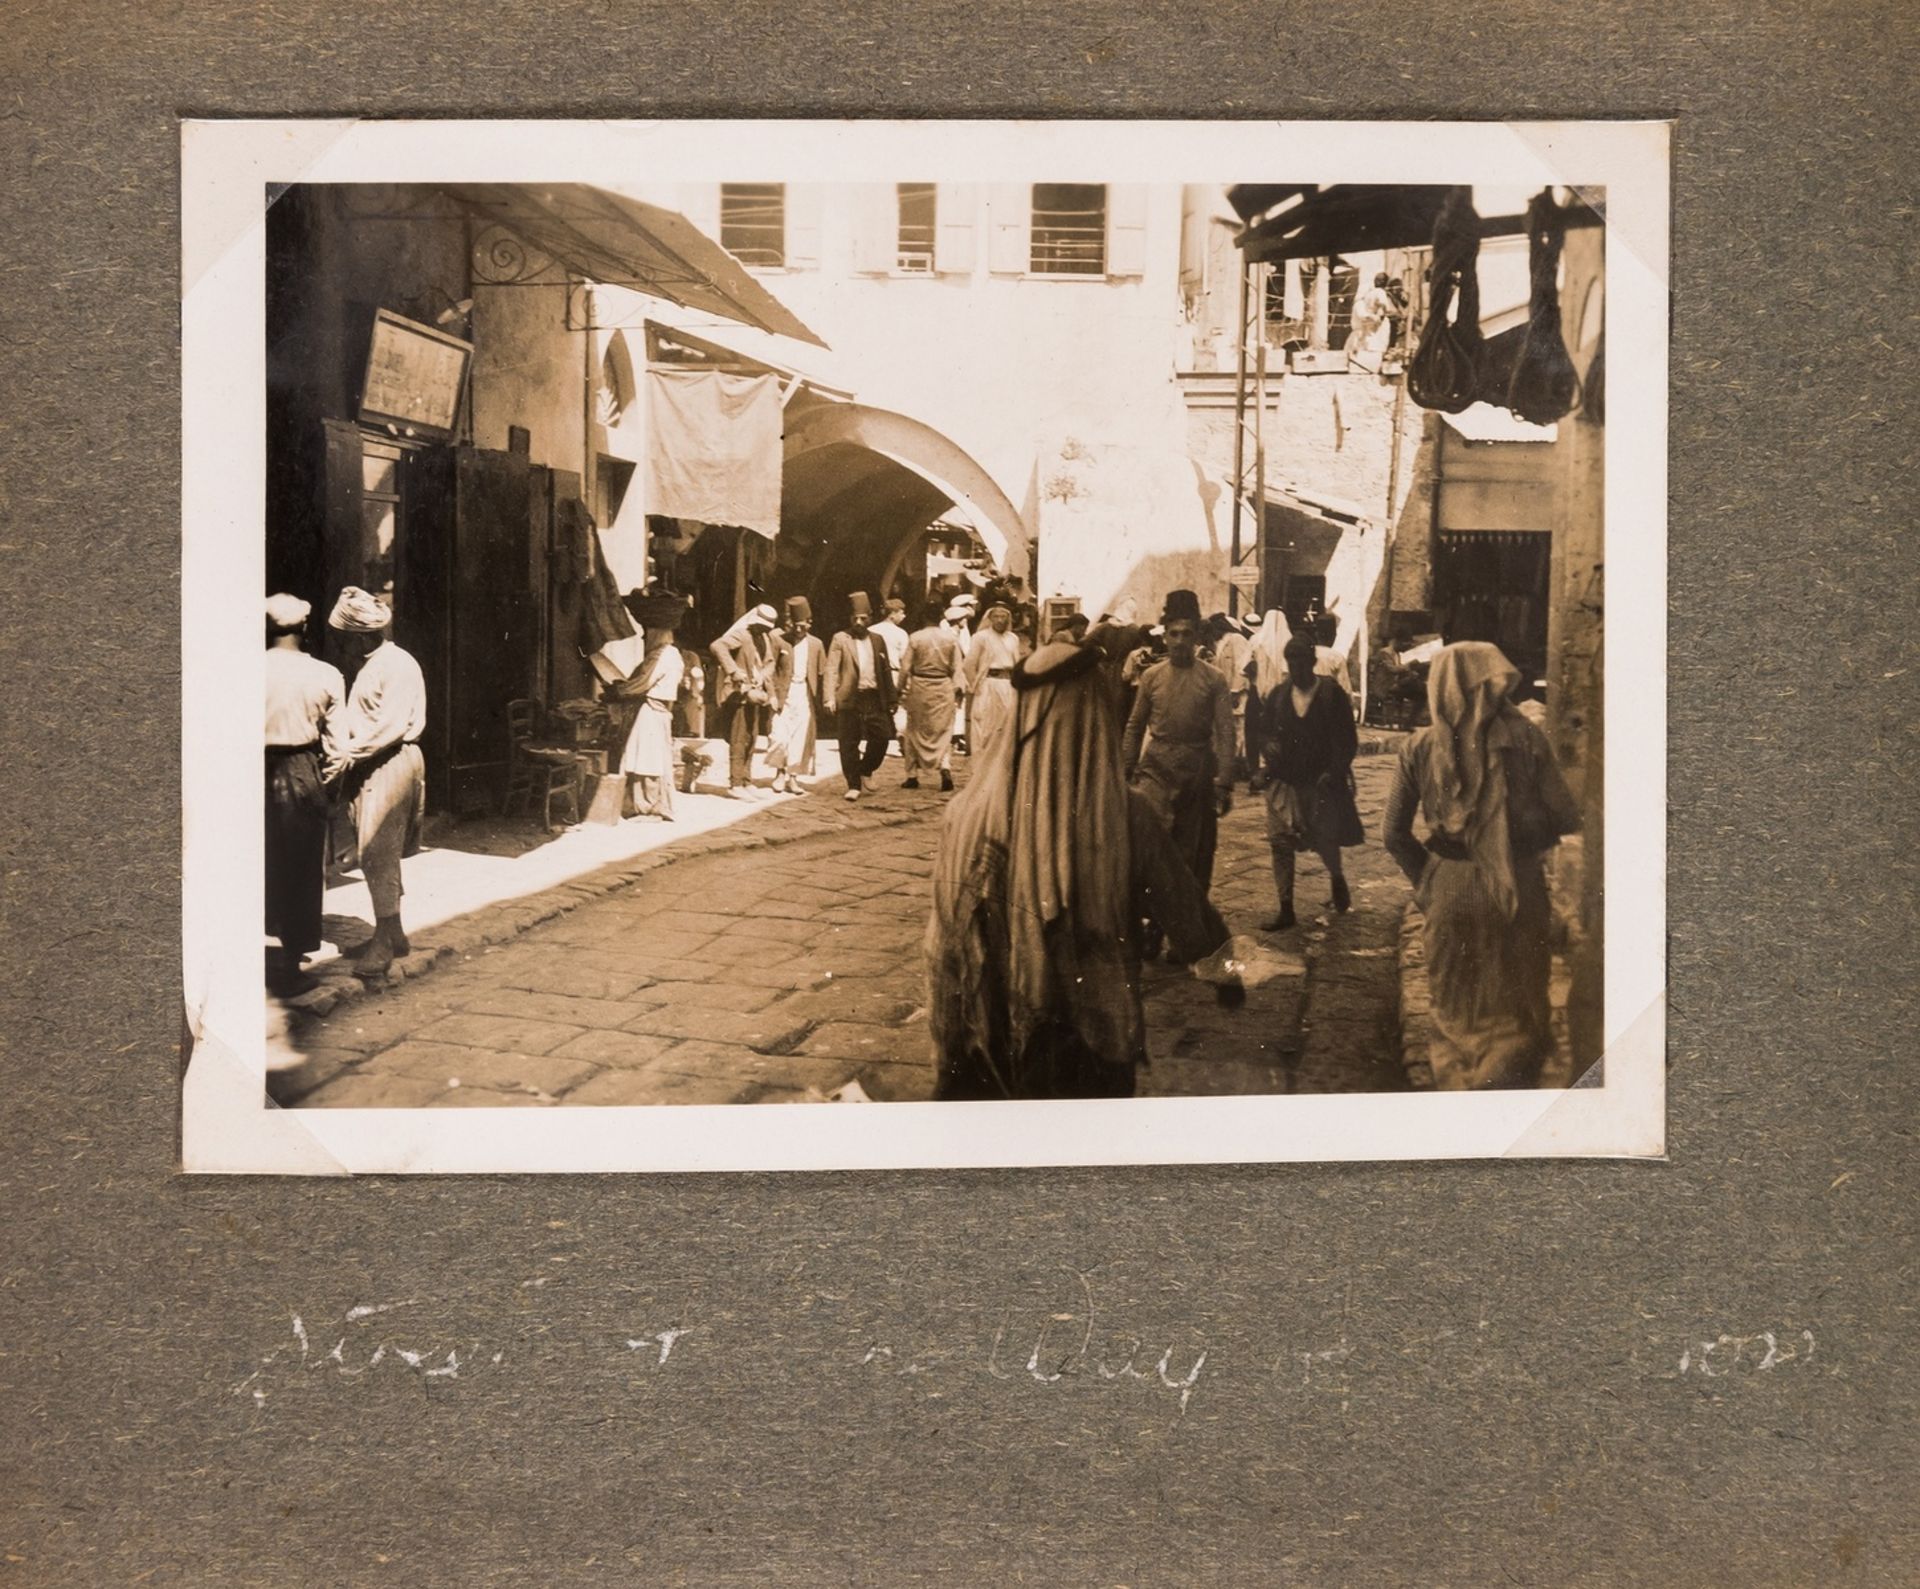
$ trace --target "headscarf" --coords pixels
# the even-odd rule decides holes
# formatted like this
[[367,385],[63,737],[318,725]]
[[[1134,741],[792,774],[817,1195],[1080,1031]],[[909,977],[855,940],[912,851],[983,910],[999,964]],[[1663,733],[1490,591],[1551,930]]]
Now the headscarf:
[[382,599],[358,587],[349,586],[342,589],[328,620],[330,628],[348,633],[365,633],[383,631],[392,621],[391,609]]
[[1263,700],[1290,678],[1284,654],[1293,635],[1284,612],[1277,608],[1268,610],[1252,641],[1252,648],[1255,671],[1254,687],[1257,693]]
[[1132,879],[1128,793],[1121,765],[1120,729],[1095,652],[1057,641],[1042,647],[1014,669],[1015,714],[944,818],[934,873],[934,903],[926,941],[933,981],[930,1022],[943,1065],[992,1062],[996,1081],[1009,1097],[1049,1096],[1057,1089],[1053,1078],[1023,1073],[1022,1060],[1060,1045],[1032,1042],[1050,1027],[1069,1026],[1092,1053],[1113,1064],[1138,1057],[1145,1023],[1129,956]]
[[729,627],[715,644],[726,645],[737,652],[744,646],[751,657],[748,673],[764,678],[763,671],[771,661],[774,649],[750,632],[755,627],[770,629],[777,623],[777,615],[770,606],[759,605],[745,613]]
[[1483,642],[1460,642],[1443,648],[1433,661],[1428,683],[1431,750],[1423,765],[1422,803],[1433,831],[1467,847],[1503,915],[1511,920],[1518,905],[1508,819],[1508,792],[1501,748],[1514,742],[1519,718],[1510,705],[1510,693],[1521,676],[1497,646]]

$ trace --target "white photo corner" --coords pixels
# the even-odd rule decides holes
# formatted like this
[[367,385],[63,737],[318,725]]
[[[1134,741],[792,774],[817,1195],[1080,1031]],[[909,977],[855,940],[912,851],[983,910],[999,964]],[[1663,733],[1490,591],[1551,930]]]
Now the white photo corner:
[[185,122],[182,133],[185,1170],[221,1173],[699,1171],[1659,1155],[1665,1146],[1665,619],[1669,132],[1665,123]]

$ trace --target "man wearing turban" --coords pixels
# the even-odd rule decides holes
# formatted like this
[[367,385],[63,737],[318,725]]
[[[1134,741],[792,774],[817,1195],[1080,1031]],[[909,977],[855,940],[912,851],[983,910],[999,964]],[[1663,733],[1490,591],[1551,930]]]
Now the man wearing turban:
[[411,952],[401,921],[402,859],[416,848],[425,799],[424,763],[419,743],[426,724],[427,695],[424,677],[417,661],[387,636],[392,612],[383,599],[356,587],[343,588],[328,621],[361,659],[336,731],[328,766],[329,777],[343,774],[342,795],[353,815],[361,867],[371,896],[376,919],[375,933],[359,957],[357,973],[367,979],[384,976],[394,960]]
[[269,988],[276,993],[298,993],[313,985],[300,971],[302,959],[320,946],[328,809],[323,766],[347,689],[339,671],[301,649],[310,604],[289,594],[276,594],[266,601],[265,931],[279,942],[269,974]]

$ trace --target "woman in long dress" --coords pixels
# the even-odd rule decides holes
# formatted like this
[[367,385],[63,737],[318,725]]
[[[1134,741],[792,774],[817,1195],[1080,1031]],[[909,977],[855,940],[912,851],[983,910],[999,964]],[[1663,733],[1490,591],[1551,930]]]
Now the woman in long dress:
[[[1402,752],[1384,819],[1385,845],[1415,886],[1415,899],[1424,916],[1432,1027],[1430,1065],[1439,1088],[1534,1087],[1552,1047],[1549,990],[1552,918],[1542,858],[1563,836],[1579,831],[1580,817],[1545,734],[1521,714],[1511,699],[1521,676],[1496,645],[1463,641],[1439,651],[1428,679],[1432,725],[1419,731]],[[1412,832],[1416,808],[1429,829],[1424,845]]]
[[903,788],[918,789],[920,772],[939,773],[942,790],[953,789],[950,761],[955,712],[962,689],[959,681],[960,651],[953,629],[931,620],[910,634],[902,664],[906,723],[901,739],[906,773]]
[[965,686],[968,704],[968,755],[975,760],[983,759],[989,752],[995,739],[1011,720],[1014,696],[1011,680],[1012,670],[1026,653],[1025,643],[1011,629],[1011,610],[1002,603],[988,608],[981,628],[974,633],[965,665]]
[[670,629],[648,627],[645,632],[645,651],[641,665],[622,692],[639,697],[640,705],[622,754],[618,770],[627,779],[627,802],[632,816],[656,816],[667,821],[673,820],[673,782],[675,754],[673,731],[673,711],[684,677],[684,662]]

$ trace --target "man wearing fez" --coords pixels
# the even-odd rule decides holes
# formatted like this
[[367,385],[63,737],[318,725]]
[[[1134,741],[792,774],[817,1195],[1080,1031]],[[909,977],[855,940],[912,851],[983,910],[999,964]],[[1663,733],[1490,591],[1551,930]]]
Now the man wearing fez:
[[425,796],[424,763],[418,742],[426,725],[427,697],[424,675],[414,658],[388,638],[392,612],[384,600],[358,587],[343,588],[328,622],[361,657],[344,710],[334,731],[328,775],[344,774],[341,796],[350,806],[356,830],[360,863],[376,916],[375,933],[358,958],[357,973],[366,979],[384,975],[395,958],[410,953],[401,920],[402,858],[416,849]]
[[1167,656],[1142,672],[1123,740],[1123,765],[1203,891],[1210,887],[1219,818],[1231,808],[1233,725],[1227,685],[1217,670],[1198,661],[1197,646],[1201,617],[1195,592],[1175,589],[1167,597],[1163,618]]
[[322,767],[347,690],[341,672],[301,649],[310,603],[291,595],[278,593],[266,600],[265,931],[279,942],[269,973],[269,988],[276,993],[296,993],[313,985],[300,971],[304,957],[319,947],[329,808]]
[[872,605],[866,592],[854,592],[849,595],[849,628],[833,636],[825,667],[825,711],[837,713],[841,767],[847,784],[846,801],[858,801],[864,784],[883,763],[893,731],[895,692],[893,670],[885,640],[871,627]]
[[735,799],[752,799],[751,766],[757,739],[770,729],[774,703],[784,700],[792,669],[791,651],[775,630],[779,614],[768,604],[755,605],[711,645],[710,650],[721,670],[718,692],[718,708],[729,745],[729,792]]
[[769,763],[776,765],[775,790],[795,794],[803,793],[799,778],[814,776],[817,723],[822,691],[825,653],[821,641],[812,634],[812,610],[806,597],[796,596],[786,600],[784,637],[792,655],[791,679],[784,698],[778,705],[770,735]]

